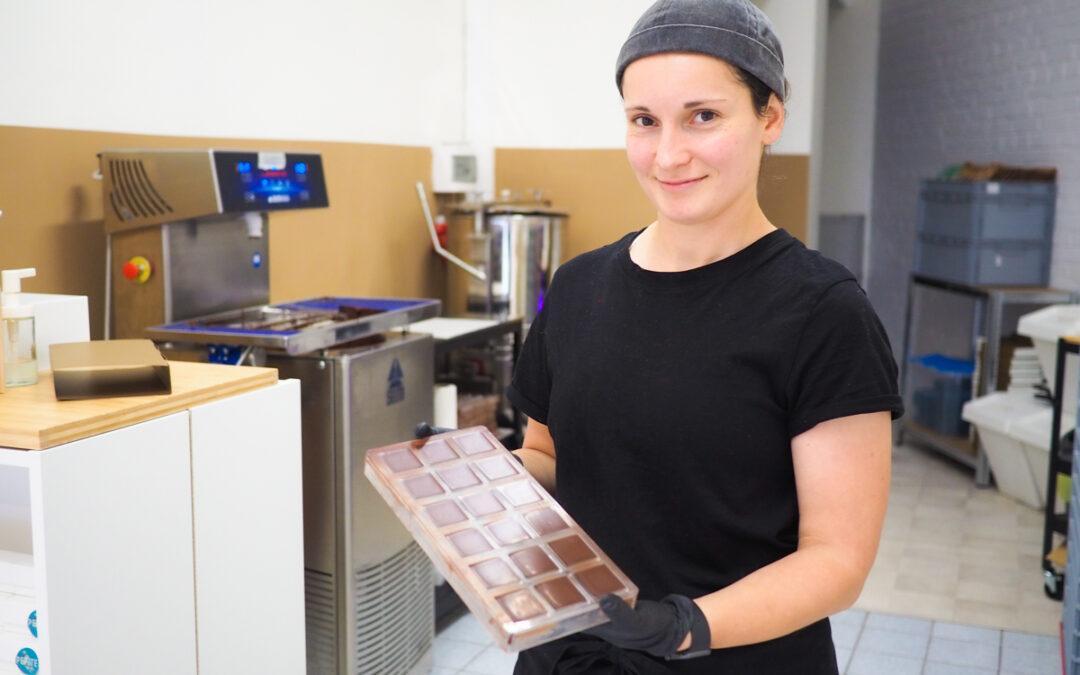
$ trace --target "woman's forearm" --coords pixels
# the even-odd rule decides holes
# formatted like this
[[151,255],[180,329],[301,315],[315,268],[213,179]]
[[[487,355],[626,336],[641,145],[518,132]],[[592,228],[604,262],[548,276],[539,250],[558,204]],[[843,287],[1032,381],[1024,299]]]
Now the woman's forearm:
[[534,478],[550,493],[554,494],[555,488],[555,458],[544,452],[531,448],[524,447],[513,452],[522,460],[525,467]]
[[757,643],[783,636],[851,606],[859,595],[867,572],[839,547],[821,544],[804,546],[795,552],[756,571],[722,590],[700,597],[696,601],[708,619],[711,631],[711,646],[715,649]]

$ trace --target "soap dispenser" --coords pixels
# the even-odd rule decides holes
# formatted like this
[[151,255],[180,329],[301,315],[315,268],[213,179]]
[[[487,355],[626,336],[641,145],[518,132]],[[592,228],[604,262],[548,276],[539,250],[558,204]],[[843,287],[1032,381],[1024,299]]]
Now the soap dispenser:
[[26,269],[6,270],[0,273],[0,337],[4,362],[3,372],[6,387],[14,387],[35,384],[38,378],[35,339],[34,313],[32,305],[22,303],[20,299],[22,279],[35,276],[37,271],[31,267]]

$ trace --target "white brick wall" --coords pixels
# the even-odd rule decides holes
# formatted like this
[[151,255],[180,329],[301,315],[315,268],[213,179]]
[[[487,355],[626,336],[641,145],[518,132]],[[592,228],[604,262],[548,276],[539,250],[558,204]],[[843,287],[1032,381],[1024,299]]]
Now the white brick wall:
[[945,166],[967,160],[1058,167],[1058,197],[1051,277],[1053,286],[1080,291],[1080,0],[882,0],[872,214],[872,232],[868,290],[899,353],[901,346],[907,277],[911,269],[914,249],[917,190],[919,179],[934,176]]

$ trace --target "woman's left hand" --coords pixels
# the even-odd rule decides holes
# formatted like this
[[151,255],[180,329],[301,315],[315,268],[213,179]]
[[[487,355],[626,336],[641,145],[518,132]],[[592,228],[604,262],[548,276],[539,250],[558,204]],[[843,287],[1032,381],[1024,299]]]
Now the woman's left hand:
[[[706,617],[694,601],[682,595],[668,595],[660,601],[639,600],[633,609],[617,595],[610,594],[601,599],[600,606],[611,622],[590,629],[586,632],[603,639],[621,648],[643,651],[652,655],[669,659],[683,659],[709,654],[710,631]],[[689,636],[691,645],[683,651],[678,651]]]

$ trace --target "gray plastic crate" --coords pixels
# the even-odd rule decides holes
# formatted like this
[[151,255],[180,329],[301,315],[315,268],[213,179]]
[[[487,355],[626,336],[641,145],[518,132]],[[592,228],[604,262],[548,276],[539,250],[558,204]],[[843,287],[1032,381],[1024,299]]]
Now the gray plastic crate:
[[920,188],[918,233],[978,241],[1039,241],[1053,239],[1056,187],[1055,183],[1006,181],[996,182],[972,182],[925,180]]
[[1047,286],[1049,278],[1051,245],[1050,239],[1028,242],[1006,241],[976,241],[943,237],[925,233],[919,233],[915,256],[915,271],[934,278],[966,284],[1008,286]]

